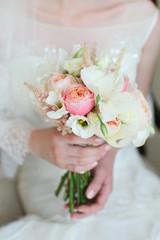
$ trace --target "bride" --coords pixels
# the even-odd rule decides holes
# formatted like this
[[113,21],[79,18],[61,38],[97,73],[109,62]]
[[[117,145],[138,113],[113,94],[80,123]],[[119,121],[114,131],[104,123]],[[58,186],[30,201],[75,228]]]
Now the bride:
[[[84,239],[135,240],[159,239],[160,235],[160,180],[144,163],[135,148],[129,145],[120,150],[110,147],[107,143],[94,147],[82,147],[76,145],[85,144],[94,144],[101,143],[99,138],[93,137],[87,141],[71,134],[64,137],[50,124],[46,123],[34,110],[28,98],[28,92],[22,84],[26,81],[34,81],[37,76],[35,70],[40,62],[42,56],[50,50],[54,51],[60,47],[69,51],[75,43],[83,44],[87,40],[91,46],[96,40],[100,49],[107,49],[116,60],[122,47],[126,47],[126,52],[122,62],[122,71],[126,71],[132,82],[137,81],[139,88],[147,95],[156,59],[160,46],[160,22],[159,11],[150,0],[141,0],[135,1],[131,0],[93,1],[58,0],[50,1],[37,0],[21,1],[17,0],[13,1],[8,0],[1,4],[1,33],[0,42],[2,47],[0,51],[0,57],[3,61],[0,65],[1,87],[0,93],[1,99],[0,111],[1,115],[0,123],[1,172],[12,179],[16,174],[18,193],[26,216],[1,228],[0,233],[0,239],[14,239],[18,240],[33,239]],[[54,196],[54,191],[65,169],[76,172],[82,172],[92,169],[94,177],[86,192],[86,197],[91,200],[88,205],[80,205],[70,216],[61,199]],[[17,172],[17,164],[21,165]]]

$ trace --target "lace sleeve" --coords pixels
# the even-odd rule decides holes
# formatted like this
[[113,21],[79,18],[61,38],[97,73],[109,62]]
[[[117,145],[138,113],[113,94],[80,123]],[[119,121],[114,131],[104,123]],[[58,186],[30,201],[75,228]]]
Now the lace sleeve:
[[33,126],[26,121],[22,119],[17,119],[11,120],[5,119],[1,119],[0,122],[0,136],[1,142],[0,140],[1,156],[1,175],[5,175],[7,177],[12,178],[15,176],[17,169],[18,165],[24,164],[23,163],[25,156],[28,152],[28,144],[31,132],[33,130]]
[[1,119],[0,122],[0,140],[1,138],[0,144],[0,148],[6,152],[11,157],[12,157],[17,164],[22,164],[24,160],[24,156],[28,153],[28,145],[30,134],[33,129],[33,126],[31,125],[26,121],[22,119],[6,120],[8,119]]

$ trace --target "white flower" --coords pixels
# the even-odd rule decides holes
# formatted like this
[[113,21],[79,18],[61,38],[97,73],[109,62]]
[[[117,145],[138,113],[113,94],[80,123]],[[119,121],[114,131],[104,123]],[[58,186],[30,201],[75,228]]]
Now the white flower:
[[99,85],[100,87],[99,79],[103,78],[105,75],[105,73],[99,70],[100,69],[96,66],[91,66],[93,67],[88,67],[81,70],[81,76],[82,80],[86,86],[87,86],[90,91],[91,91],[96,95],[100,94],[99,93]]
[[45,102],[50,105],[52,106],[55,105],[57,106],[61,103],[60,100],[59,94],[55,91],[51,91],[50,90],[49,95],[46,100]]
[[123,88],[124,80],[123,74],[119,71],[120,72],[114,72],[106,73],[100,70],[99,69],[97,66],[90,66],[92,67],[85,68],[81,70],[81,77],[86,86],[97,96],[99,94],[101,99],[106,99],[107,97],[111,98],[109,97],[114,94],[115,95],[120,92]]
[[94,123],[95,127],[95,135],[99,137],[100,138],[104,139],[105,141],[105,137],[104,137],[102,132],[100,128],[100,123],[98,118],[96,114],[97,113],[91,112],[87,115],[88,120],[93,123]]
[[57,110],[55,111],[51,111],[47,112],[47,116],[52,119],[58,119],[62,117],[64,115],[68,113],[68,112],[63,104],[61,98],[61,94],[60,96],[59,92],[55,91],[51,91],[50,90],[49,95],[46,100],[46,103],[52,106],[56,106],[57,108]]
[[36,71],[36,78],[40,88],[45,91],[47,91],[47,87],[48,79],[56,73],[62,72],[63,70],[64,61],[66,60],[68,54],[67,53],[64,49],[59,48],[57,52],[56,49],[49,49],[44,57],[44,58],[37,59],[37,63],[35,71]]
[[144,144],[150,133],[150,128],[143,130],[138,132],[136,138],[132,140],[132,142],[135,147],[139,147],[143,145],[144,145]]
[[92,137],[95,133],[96,128],[95,127],[95,123],[90,121],[89,120],[89,119],[83,116],[76,115],[72,115],[67,121],[66,124],[67,126],[72,128],[73,133],[83,138],[88,138]]
[[82,64],[82,58],[74,58],[70,60],[66,60],[64,64],[64,69],[68,71],[69,73],[70,74],[71,74],[78,77],[80,75],[80,71]]
[[136,104],[132,96],[128,92],[124,92],[116,95],[112,95],[114,96],[112,97],[105,102],[101,101],[99,103],[99,108],[102,116],[102,120],[105,122],[111,121],[115,120],[118,115],[123,113],[133,108],[135,105]]
[[62,106],[61,108],[56,111],[51,111],[47,112],[47,114],[48,118],[53,119],[59,119],[64,115],[68,113],[68,111],[66,111],[65,106]]
[[107,71],[109,67],[111,60],[110,55],[107,53],[103,53],[101,57],[97,60],[95,64],[98,66],[101,71]]
[[118,117],[123,123],[127,123],[135,121],[137,121],[137,115],[135,111],[135,109],[128,109],[127,111],[118,115]]

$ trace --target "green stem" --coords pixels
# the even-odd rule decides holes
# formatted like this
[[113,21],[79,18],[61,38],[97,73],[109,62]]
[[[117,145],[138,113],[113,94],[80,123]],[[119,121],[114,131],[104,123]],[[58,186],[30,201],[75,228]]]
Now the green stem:
[[81,174],[79,173],[77,173],[77,187],[76,185],[77,191],[77,205],[80,206],[81,204],[81,191],[80,187],[81,179]]
[[69,204],[69,212],[72,213],[74,208],[74,181],[73,172],[70,172],[70,189]]
[[85,204],[86,203],[86,199],[85,192],[87,187],[86,182],[86,177],[84,173],[82,176],[81,174],[81,182],[80,186],[81,192],[81,204]]
[[61,178],[60,184],[59,185],[55,193],[56,196],[58,197],[61,191],[63,186],[64,186],[65,181],[68,175],[68,172],[66,172]]

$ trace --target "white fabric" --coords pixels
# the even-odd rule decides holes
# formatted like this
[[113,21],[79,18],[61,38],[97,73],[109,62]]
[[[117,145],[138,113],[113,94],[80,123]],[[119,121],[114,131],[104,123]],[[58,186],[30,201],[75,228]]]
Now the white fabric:
[[54,191],[57,185],[59,178],[63,171],[44,161],[36,158],[28,158],[19,174],[19,189],[24,208],[29,215],[18,221],[3,227],[0,231],[0,239],[7,240],[35,239],[58,240],[58,239],[65,240],[80,239],[85,240],[89,239],[114,240],[118,239],[123,240],[159,240],[160,234],[160,179],[145,166],[138,154],[132,146],[127,146],[118,152],[114,169],[114,190],[106,204],[103,210],[92,216],[82,220],[71,220],[67,212],[63,207],[64,203],[62,199],[54,197]]
[[[146,168],[140,157],[136,151],[132,146],[127,146],[119,151],[116,160],[114,174],[114,190],[103,210],[95,215],[80,221],[74,221],[70,219],[68,213],[63,207],[64,203],[60,198],[55,198],[54,191],[60,179],[61,174],[65,171],[59,169],[43,160],[38,158],[32,157],[28,154],[24,163],[19,171],[18,180],[19,193],[24,208],[28,216],[16,222],[6,226],[0,229],[0,239],[7,240],[44,239],[48,240],[53,239],[57,240],[80,239],[129,240],[156,240],[160,239],[160,182],[159,178]],[[21,16],[15,15],[11,24],[3,25],[0,29],[1,36],[0,43],[4,48],[0,50],[0,57],[2,61],[0,68],[1,87],[0,96],[1,101],[0,110],[1,119],[0,120],[0,147],[2,150],[2,165],[8,176],[12,177],[17,167],[12,165],[7,155],[11,156],[16,163],[21,164],[28,149],[28,141],[32,128],[41,128],[50,126],[34,110],[28,98],[28,90],[23,86],[23,82],[28,81],[34,82],[37,76],[36,69],[41,57],[49,48],[55,50],[55,46],[64,48],[69,51],[74,43],[78,43],[83,44],[84,41],[88,41],[90,45],[96,40],[100,49],[108,49],[111,53],[114,59],[116,59],[122,47],[126,46],[126,52],[122,62],[122,69],[130,76],[130,81],[135,82],[137,69],[144,43],[147,39],[153,28],[158,15],[157,11],[146,18],[140,20],[114,26],[101,27],[95,28],[85,28],[62,27],[54,26],[31,19],[26,19],[21,11]],[[10,14],[6,15],[2,14],[4,19],[8,19]],[[11,29],[7,33],[6,29]],[[21,30],[21,34],[17,33]]]

